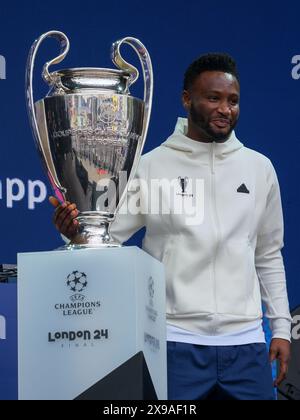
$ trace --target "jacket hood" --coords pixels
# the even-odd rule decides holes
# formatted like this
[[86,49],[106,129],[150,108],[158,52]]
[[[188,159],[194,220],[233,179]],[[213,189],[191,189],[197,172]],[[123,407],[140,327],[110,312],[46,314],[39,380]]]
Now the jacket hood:
[[197,156],[202,155],[200,156],[204,158],[211,154],[212,147],[214,150],[214,154],[215,158],[222,160],[232,153],[240,149],[244,146],[237,138],[234,131],[231,134],[229,138],[226,142],[222,143],[208,143],[200,142],[193,140],[186,136],[188,126],[188,122],[186,118],[178,118],[174,133],[161,145],[164,147],[171,148],[171,149]]

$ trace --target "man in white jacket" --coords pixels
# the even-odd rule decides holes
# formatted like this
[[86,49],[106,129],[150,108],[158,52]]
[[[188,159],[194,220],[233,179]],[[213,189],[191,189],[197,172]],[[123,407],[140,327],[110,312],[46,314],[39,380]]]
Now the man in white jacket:
[[[291,321],[287,295],[285,274],[281,251],[283,244],[283,221],[279,186],[274,168],[266,157],[245,147],[236,137],[234,131],[239,115],[240,86],[236,66],[232,58],[225,54],[206,54],[190,65],[186,72],[184,81],[183,102],[189,119],[179,119],[174,132],[161,146],[142,157],[136,177],[140,186],[141,210],[136,214],[119,214],[111,229],[112,237],[123,243],[142,227],[146,227],[143,249],[165,264],[167,289],[168,382],[170,399],[216,399],[267,400],[274,399],[270,361],[280,360],[280,371],[275,385],[279,384],[286,376],[290,354],[290,333]],[[76,235],[78,223],[75,219],[78,213],[74,204],[65,203],[56,209],[54,221],[59,231],[70,239]],[[268,358],[262,326],[262,300],[265,305],[272,332],[272,342]],[[153,194],[152,180],[159,180],[158,194]],[[136,193],[132,188],[128,195],[129,203]],[[153,207],[161,209],[161,204],[167,211],[153,211]],[[196,210],[193,215],[187,208]]]

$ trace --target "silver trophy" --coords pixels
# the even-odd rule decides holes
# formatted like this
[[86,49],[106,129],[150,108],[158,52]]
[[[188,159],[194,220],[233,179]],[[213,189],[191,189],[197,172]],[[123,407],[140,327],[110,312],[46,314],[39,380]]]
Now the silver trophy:
[[[79,232],[70,248],[111,247],[120,246],[113,242],[110,235],[110,227],[126,196],[128,185],[135,174],[143,149],[148,129],[152,104],[153,86],[153,74],[150,56],[144,45],[135,38],[127,37],[112,44],[112,60],[118,69],[88,68],[76,68],[60,70],[49,73],[49,67],[62,61],[68,53],[70,45],[66,35],[58,31],[50,31],[39,37],[32,46],[29,54],[26,72],[26,95],[29,117],[38,149],[56,197],[60,202],[67,201],[76,203],[79,211]],[[42,74],[44,81],[51,87],[46,97],[34,103],[33,93],[33,77],[36,54],[42,42],[49,37],[57,39],[60,43],[61,50],[59,56],[45,64]],[[129,44],[136,52],[142,65],[144,80],[144,96],[143,100],[130,96],[129,88],[139,77],[139,71],[123,59],[119,51],[123,44]]]

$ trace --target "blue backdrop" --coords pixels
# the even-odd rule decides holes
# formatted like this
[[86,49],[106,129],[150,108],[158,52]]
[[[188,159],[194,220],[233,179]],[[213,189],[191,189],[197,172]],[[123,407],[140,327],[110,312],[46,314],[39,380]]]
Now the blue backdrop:
[[[172,131],[177,117],[184,114],[180,99],[184,69],[200,54],[210,51],[225,51],[236,57],[241,77],[241,116],[237,131],[241,142],[269,156],[276,167],[281,184],[286,228],[284,253],[286,265],[291,308],[300,305],[299,259],[298,254],[299,214],[299,128],[300,68],[300,51],[299,2],[291,1],[274,5],[274,1],[225,1],[202,2],[198,0],[145,2],[136,0],[127,1],[111,0],[107,2],[99,0],[80,4],[66,1],[55,3],[29,0],[22,2],[12,0],[1,4],[0,19],[0,135],[1,146],[0,187],[1,242],[0,262],[15,263],[17,252],[48,250],[59,246],[61,242],[51,223],[52,209],[47,200],[43,185],[33,181],[42,181],[50,189],[41,167],[27,119],[24,97],[24,71],[28,51],[34,39],[44,32],[53,29],[61,30],[69,36],[71,43],[71,50],[62,67],[86,66],[111,67],[109,53],[112,42],[126,35],[138,37],[148,48],[153,61],[155,80],[154,104],[146,151],[160,144]],[[57,54],[56,42],[50,39],[40,52],[36,77],[36,98],[46,95],[47,88],[40,78],[41,68],[45,62]],[[141,83],[132,94],[141,95]],[[34,203],[33,196],[40,197],[41,203]]]
[[0,400],[6,400],[17,399],[17,321],[17,288],[15,283],[13,284],[0,284]]

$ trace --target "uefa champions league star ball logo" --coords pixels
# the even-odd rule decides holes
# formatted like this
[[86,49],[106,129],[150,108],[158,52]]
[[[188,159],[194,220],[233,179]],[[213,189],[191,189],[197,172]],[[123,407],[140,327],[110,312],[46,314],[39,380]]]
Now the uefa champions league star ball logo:
[[[64,283],[67,290],[69,290],[69,300],[72,302],[61,302],[54,305],[55,310],[60,312],[64,317],[80,316],[89,316],[94,314],[101,307],[101,303],[97,295],[95,298],[95,291],[93,295],[93,290],[89,290],[87,296],[82,293],[86,290],[89,283],[90,285],[90,280],[88,281],[88,276],[83,272],[77,270],[73,270],[65,279]],[[92,299],[90,298],[89,294],[92,294]]]
[[77,271],[73,271],[72,273],[68,275],[67,280],[67,285],[72,292],[75,293],[79,293],[83,292],[85,288],[86,288],[88,283],[87,280],[87,275],[84,273]]
[[148,289],[150,300],[150,304],[152,307],[154,303],[153,300],[155,292],[154,285],[154,281],[152,277],[150,277],[148,281]]
[[146,312],[148,316],[148,317],[152,322],[156,322],[158,315],[157,309],[156,311],[155,308],[154,300],[155,294],[155,282],[152,276],[151,275],[148,279],[147,287],[148,299],[148,303],[146,306]]
[[116,116],[116,112],[117,110],[116,108],[113,104],[109,103],[103,103],[101,108],[99,117],[100,121],[104,123],[106,125],[110,125],[115,122],[117,114]]

